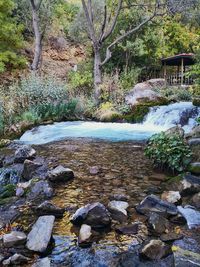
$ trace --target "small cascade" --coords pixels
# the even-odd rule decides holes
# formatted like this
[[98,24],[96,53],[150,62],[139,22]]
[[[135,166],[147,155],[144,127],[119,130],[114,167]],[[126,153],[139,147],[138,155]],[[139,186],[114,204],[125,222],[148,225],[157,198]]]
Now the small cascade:
[[50,142],[57,141],[69,138],[90,138],[101,139],[111,141],[126,141],[135,140],[133,141],[145,140],[154,134],[168,129],[174,126],[179,125],[184,128],[185,132],[189,132],[196,123],[196,119],[200,113],[200,108],[193,106],[191,102],[181,102],[164,106],[152,107],[150,110],[143,123],[132,124],[128,123],[114,123],[92,122],[83,121],[54,123],[50,125],[40,126],[26,132],[20,139],[20,141],[30,144],[44,144]]

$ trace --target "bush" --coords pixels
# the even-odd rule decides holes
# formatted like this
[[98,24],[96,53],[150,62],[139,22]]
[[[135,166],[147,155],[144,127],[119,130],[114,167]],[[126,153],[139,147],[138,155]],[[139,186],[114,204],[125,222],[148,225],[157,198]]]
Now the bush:
[[149,110],[149,106],[148,105],[144,105],[140,104],[142,105],[137,105],[132,108],[131,112],[125,115],[124,114],[124,118],[127,122],[132,123],[139,123],[143,121],[145,116],[148,114]]
[[168,88],[159,88],[153,89],[157,92],[163,97],[167,98],[170,101],[191,101],[192,99],[192,92],[189,90],[185,88],[177,87],[170,87]]
[[153,135],[148,142],[147,146],[145,150],[145,155],[149,158],[153,160],[154,165],[162,169],[167,169],[173,172],[173,173],[177,172],[181,172],[185,170],[189,163],[190,163],[192,155],[191,151],[189,147],[182,138],[178,135],[169,135],[163,132],[161,132],[161,133]]
[[120,82],[121,86],[125,92],[126,91],[127,91],[134,87],[134,85],[138,82],[138,78],[141,72],[141,70],[142,69],[138,68],[135,67],[131,69],[127,71],[128,70],[123,71],[120,75]]

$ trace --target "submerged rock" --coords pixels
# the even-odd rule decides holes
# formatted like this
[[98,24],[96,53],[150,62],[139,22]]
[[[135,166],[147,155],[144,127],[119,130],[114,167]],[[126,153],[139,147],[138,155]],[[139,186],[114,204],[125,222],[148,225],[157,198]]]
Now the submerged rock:
[[196,175],[200,175],[200,162],[193,162],[195,163],[191,163],[188,169],[190,172]]
[[169,227],[169,223],[167,219],[160,215],[156,213],[152,212],[149,217],[148,222],[149,227],[151,232],[152,232],[157,235],[159,235],[165,232],[168,227]]
[[178,206],[178,210],[185,219],[186,219],[187,223],[189,229],[195,228],[200,226],[200,212],[196,210],[190,206],[185,206],[184,208],[180,206]]
[[159,199],[157,196],[153,195],[149,195],[138,205],[136,206],[136,210],[140,213],[147,215],[151,213],[152,212],[156,212],[160,214],[167,215],[176,215],[177,213],[177,207],[173,204],[163,200]]
[[13,160],[17,163],[22,163],[27,159],[33,159],[36,155],[36,151],[31,146],[27,145],[24,145],[20,147],[16,150],[15,155],[15,160]]
[[65,182],[69,181],[69,180],[74,178],[74,174],[72,170],[68,168],[63,167],[63,166],[60,165],[58,166],[54,169],[48,172],[48,179],[52,182]]
[[39,259],[31,266],[34,267],[51,267],[51,262],[49,258],[47,257]]
[[174,266],[177,267],[195,267],[200,266],[200,254],[192,252],[193,251],[185,250],[179,247],[174,246],[172,247],[174,258]]
[[108,208],[111,214],[111,217],[115,220],[122,222],[126,221],[127,217],[127,213],[126,209],[128,208],[129,204],[127,202],[123,201],[119,201],[113,200],[108,203]]
[[20,254],[17,253],[15,254],[2,262],[3,266],[14,266],[18,265],[21,266],[29,261],[30,261],[30,259]]
[[53,226],[54,225],[55,217],[53,216],[40,216],[34,225],[30,233],[28,234],[27,239],[27,243],[26,245],[29,250],[37,252],[45,252],[49,244],[51,238]]
[[66,211],[62,208],[60,208],[56,206],[49,201],[44,201],[44,202],[40,204],[40,205],[35,208],[35,212],[40,216],[45,215],[53,215],[58,218],[63,216],[63,213]]
[[175,204],[179,202],[181,198],[181,196],[179,192],[180,191],[164,191],[161,196],[161,199],[165,201],[167,201],[171,203]]
[[104,205],[98,202],[91,204],[89,204],[77,210],[75,214],[73,215],[72,219],[72,223],[77,224],[75,225],[80,225],[84,223],[85,223],[95,228],[99,228],[108,226],[109,224],[110,226],[111,220],[110,215],[108,211]]
[[86,244],[91,242],[90,237],[91,239],[92,234],[91,230],[92,230],[91,226],[87,225],[88,224],[83,224],[81,227],[79,235],[78,242],[81,245]]
[[171,253],[169,246],[168,246],[160,240],[151,240],[141,249],[140,254],[143,257],[152,260],[158,260],[164,257],[165,257]]
[[12,247],[24,244],[26,242],[26,238],[27,238],[25,233],[18,231],[12,231],[11,233],[5,234],[3,236],[3,243],[4,247]]

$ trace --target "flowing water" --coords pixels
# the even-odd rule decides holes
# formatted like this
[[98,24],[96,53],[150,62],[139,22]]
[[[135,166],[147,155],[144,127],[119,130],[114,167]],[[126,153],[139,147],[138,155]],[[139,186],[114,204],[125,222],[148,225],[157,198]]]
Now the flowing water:
[[33,144],[43,144],[54,141],[61,140],[73,137],[96,138],[112,141],[146,140],[153,134],[166,130],[176,125],[182,125],[186,132],[190,130],[195,124],[195,119],[200,113],[200,109],[194,106],[189,102],[181,102],[179,103],[171,104],[166,106],[162,106],[156,107],[151,108],[143,123],[134,124],[126,123],[110,123],[77,121],[75,122],[65,122],[55,123],[51,125],[40,126],[26,132],[20,139],[22,141],[26,143]]

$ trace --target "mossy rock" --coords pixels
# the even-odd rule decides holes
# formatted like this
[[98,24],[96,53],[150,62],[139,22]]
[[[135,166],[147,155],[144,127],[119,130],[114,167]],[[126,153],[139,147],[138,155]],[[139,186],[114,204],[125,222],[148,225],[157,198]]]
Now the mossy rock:
[[194,97],[192,103],[193,101],[193,105],[196,106],[200,107],[200,96],[198,97]]
[[145,116],[148,114],[149,110],[149,106],[147,105],[137,105],[133,107],[132,110],[129,114],[124,115],[123,117],[127,122],[132,123],[139,123],[143,121]]
[[2,148],[8,146],[11,142],[11,140],[7,139],[0,139],[0,148]]
[[191,163],[188,168],[188,172],[189,171],[194,174],[199,175],[200,175],[200,162],[193,162],[195,163]]
[[16,190],[16,186],[12,184],[9,184],[5,186],[0,190],[0,199],[11,198],[9,197],[15,196]]

